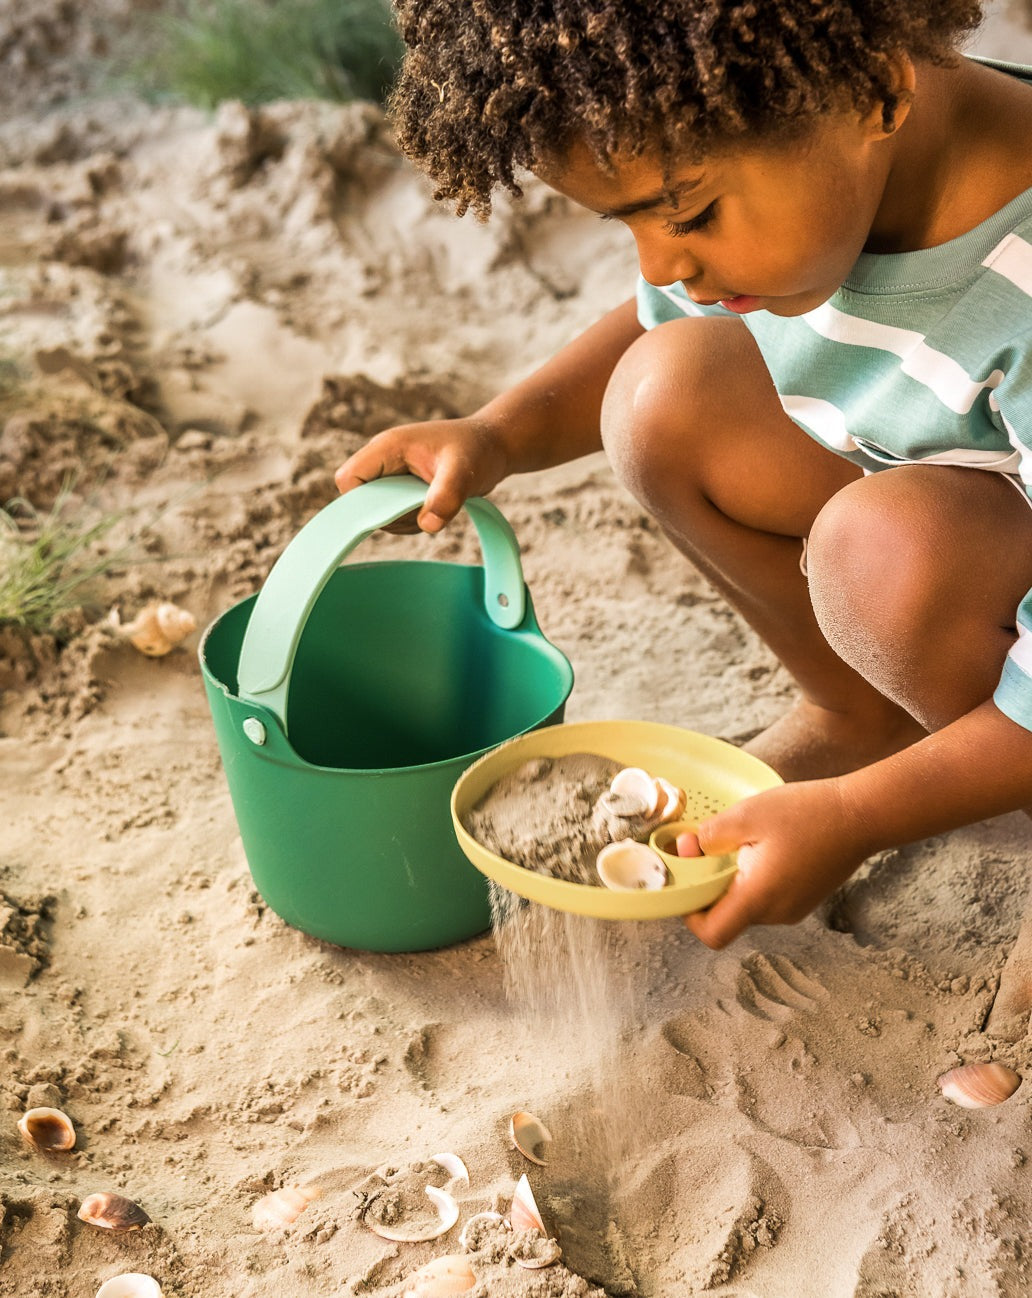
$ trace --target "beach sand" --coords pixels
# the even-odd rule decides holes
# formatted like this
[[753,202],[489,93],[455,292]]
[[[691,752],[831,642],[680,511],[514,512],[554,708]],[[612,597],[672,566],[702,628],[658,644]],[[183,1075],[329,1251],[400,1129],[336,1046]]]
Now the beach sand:
[[[70,470],[84,508],[125,509],[146,530],[59,650],[52,638],[0,630],[0,1295],[89,1298],[117,1272],[151,1273],[169,1298],[269,1298],[400,1294],[412,1270],[459,1247],[456,1230],[430,1243],[387,1243],[354,1218],[369,1173],[454,1150],[470,1168],[459,1219],[506,1204],[525,1170],[544,1213],[562,1228],[563,1264],[536,1273],[486,1258],[475,1298],[488,1294],[869,1298],[1016,1298],[1028,1290],[1030,1083],[1001,1107],[965,1112],[942,1099],[935,1078],[956,1063],[994,1058],[1032,1072],[1032,1040],[998,1041],[982,1029],[1027,894],[1030,829],[1015,815],[875,857],[818,914],[797,927],[753,930],[721,954],[702,948],[675,919],[631,926],[607,938],[622,1016],[584,1027],[607,1051],[562,1049],[547,1009],[563,1001],[562,973],[543,960],[534,1014],[505,998],[506,972],[490,933],[430,954],[389,955],[339,949],[289,928],[257,895],[242,853],[196,660],[197,633],[165,658],[147,659],[110,631],[108,609],[127,620],[151,598],[179,602],[203,625],[258,587],[291,535],[334,494],[332,469],[379,427],[470,407],[528,370],[631,291],[635,266],[629,238],[535,185],[483,225],[453,217],[394,151],[377,108],[308,104],[198,112],[77,96],[89,24],[54,2],[0,15],[0,45],[9,61],[0,145],[0,490],[49,509]],[[792,687],[762,644],[686,565],[596,457],[505,483],[493,497],[516,531],[541,626],[576,667],[568,720],[622,717],[661,721],[742,743],[786,708]],[[371,536],[358,555],[476,560],[475,535],[463,520],[438,538]],[[80,1134],[73,1154],[47,1157],[23,1147],[15,1122],[33,1104],[66,1109]],[[140,1232],[102,1232],[75,1219],[82,1198],[111,1189],[138,1201],[153,1220]],[[293,1182],[323,1193],[284,1231],[258,1232],[250,1215],[261,1194]],[[556,1135],[556,1157],[539,1169],[509,1148],[506,1123],[519,1108],[537,1113]],[[998,54],[1026,55],[1029,37],[1005,25],[990,28]]]

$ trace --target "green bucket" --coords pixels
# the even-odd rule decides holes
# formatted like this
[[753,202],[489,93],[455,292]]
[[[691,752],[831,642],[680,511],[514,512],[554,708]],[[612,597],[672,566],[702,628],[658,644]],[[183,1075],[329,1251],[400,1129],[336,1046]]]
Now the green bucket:
[[574,677],[569,661],[539,630],[524,581],[516,538],[501,513],[485,499],[470,499],[465,506],[478,531],[484,567],[425,561],[384,561],[340,566],[342,559],[369,534],[421,505],[427,484],[403,475],[371,482],[336,500],[315,516],[287,546],[259,594],[236,604],[209,626],[200,645],[200,660],[217,739],[248,864],[263,900],[286,922],[315,937],[343,946],[379,951],[414,951],[449,945],[485,930],[491,924],[486,881],[458,847],[449,811],[452,787],[471,762],[509,738],[561,720]]

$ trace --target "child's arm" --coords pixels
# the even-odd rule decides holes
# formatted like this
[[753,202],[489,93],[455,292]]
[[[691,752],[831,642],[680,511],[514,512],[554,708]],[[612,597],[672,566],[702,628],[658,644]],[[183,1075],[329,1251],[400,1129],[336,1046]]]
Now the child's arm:
[[617,361],[644,330],[638,322],[634,300],[622,304],[574,340],[537,371],[466,418],[403,425],[380,432],[339,467],[334,478],[342,494],[368,480],[409,471],[430,484],[426,501],[417,518],[423,531],[436,532],[452,519],[468,497],[486,494],[508,474],[545,469],[600,449],[600,415],[604,391]]
[[950,725],[888,758],[841,777],[790,784],[753,796],[702,823],[699,836],[704,852],[715,854],[739,849],[739,871],[727,893],[707,911],[685,917],[688,928],[708,946],[722,948],[752,923],[792,923],[804,918],[872,853],[1032,805],[1032,734],[987,701]]

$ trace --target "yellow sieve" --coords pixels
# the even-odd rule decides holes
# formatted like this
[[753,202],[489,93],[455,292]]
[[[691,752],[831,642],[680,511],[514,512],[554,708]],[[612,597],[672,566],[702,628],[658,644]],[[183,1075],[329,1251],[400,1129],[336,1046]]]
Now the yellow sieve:
[[462,824],[474,807],[497,782],[531,758],[557,758],[581,752],[598,754],[624,766],[637,766],[686,790],[687,804],[676,828],[696,823],[750,795],[783,783],[778,775],[760,760],[725,742],[702,734],[661,723],[610,720],[562,724],[540,729],[506,742],[474,763],[455,784],[451,799],[452,819],[460,847],[473,865],[497,884],[528,899],[556,909],[603,919],[643,920],[686,914],[710,906],[727,888],[737,869],[736,855],[682,859],[662,849],[670,846],[673,826],[658,829],[651,841],[661,852],[672,882],[660,890],[620,891],[543,876],[500,857],[472,837]]

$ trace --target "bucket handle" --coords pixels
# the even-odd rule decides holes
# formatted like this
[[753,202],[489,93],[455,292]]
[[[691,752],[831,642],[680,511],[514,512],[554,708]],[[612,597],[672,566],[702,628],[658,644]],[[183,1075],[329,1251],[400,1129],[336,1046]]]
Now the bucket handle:
[[[287,699],[295,654],[308,617],[327,582],[345,557],[371,533],[419,507],[425,499],[429,484],[408,474],[376,479],[345,494],[322,509],[292,539],[272,569],[254,605],[241,646],[238,671],[238,695],[241,700],[268,709],[286,731]],[[476,526],[483,555],[485,576],[484,595],[487,615],[499,627],[510,631],[522,624],[526,609],[526,594],[517,540],[505,517],[488,500],[477,497],[466,500],[464,507]]]

